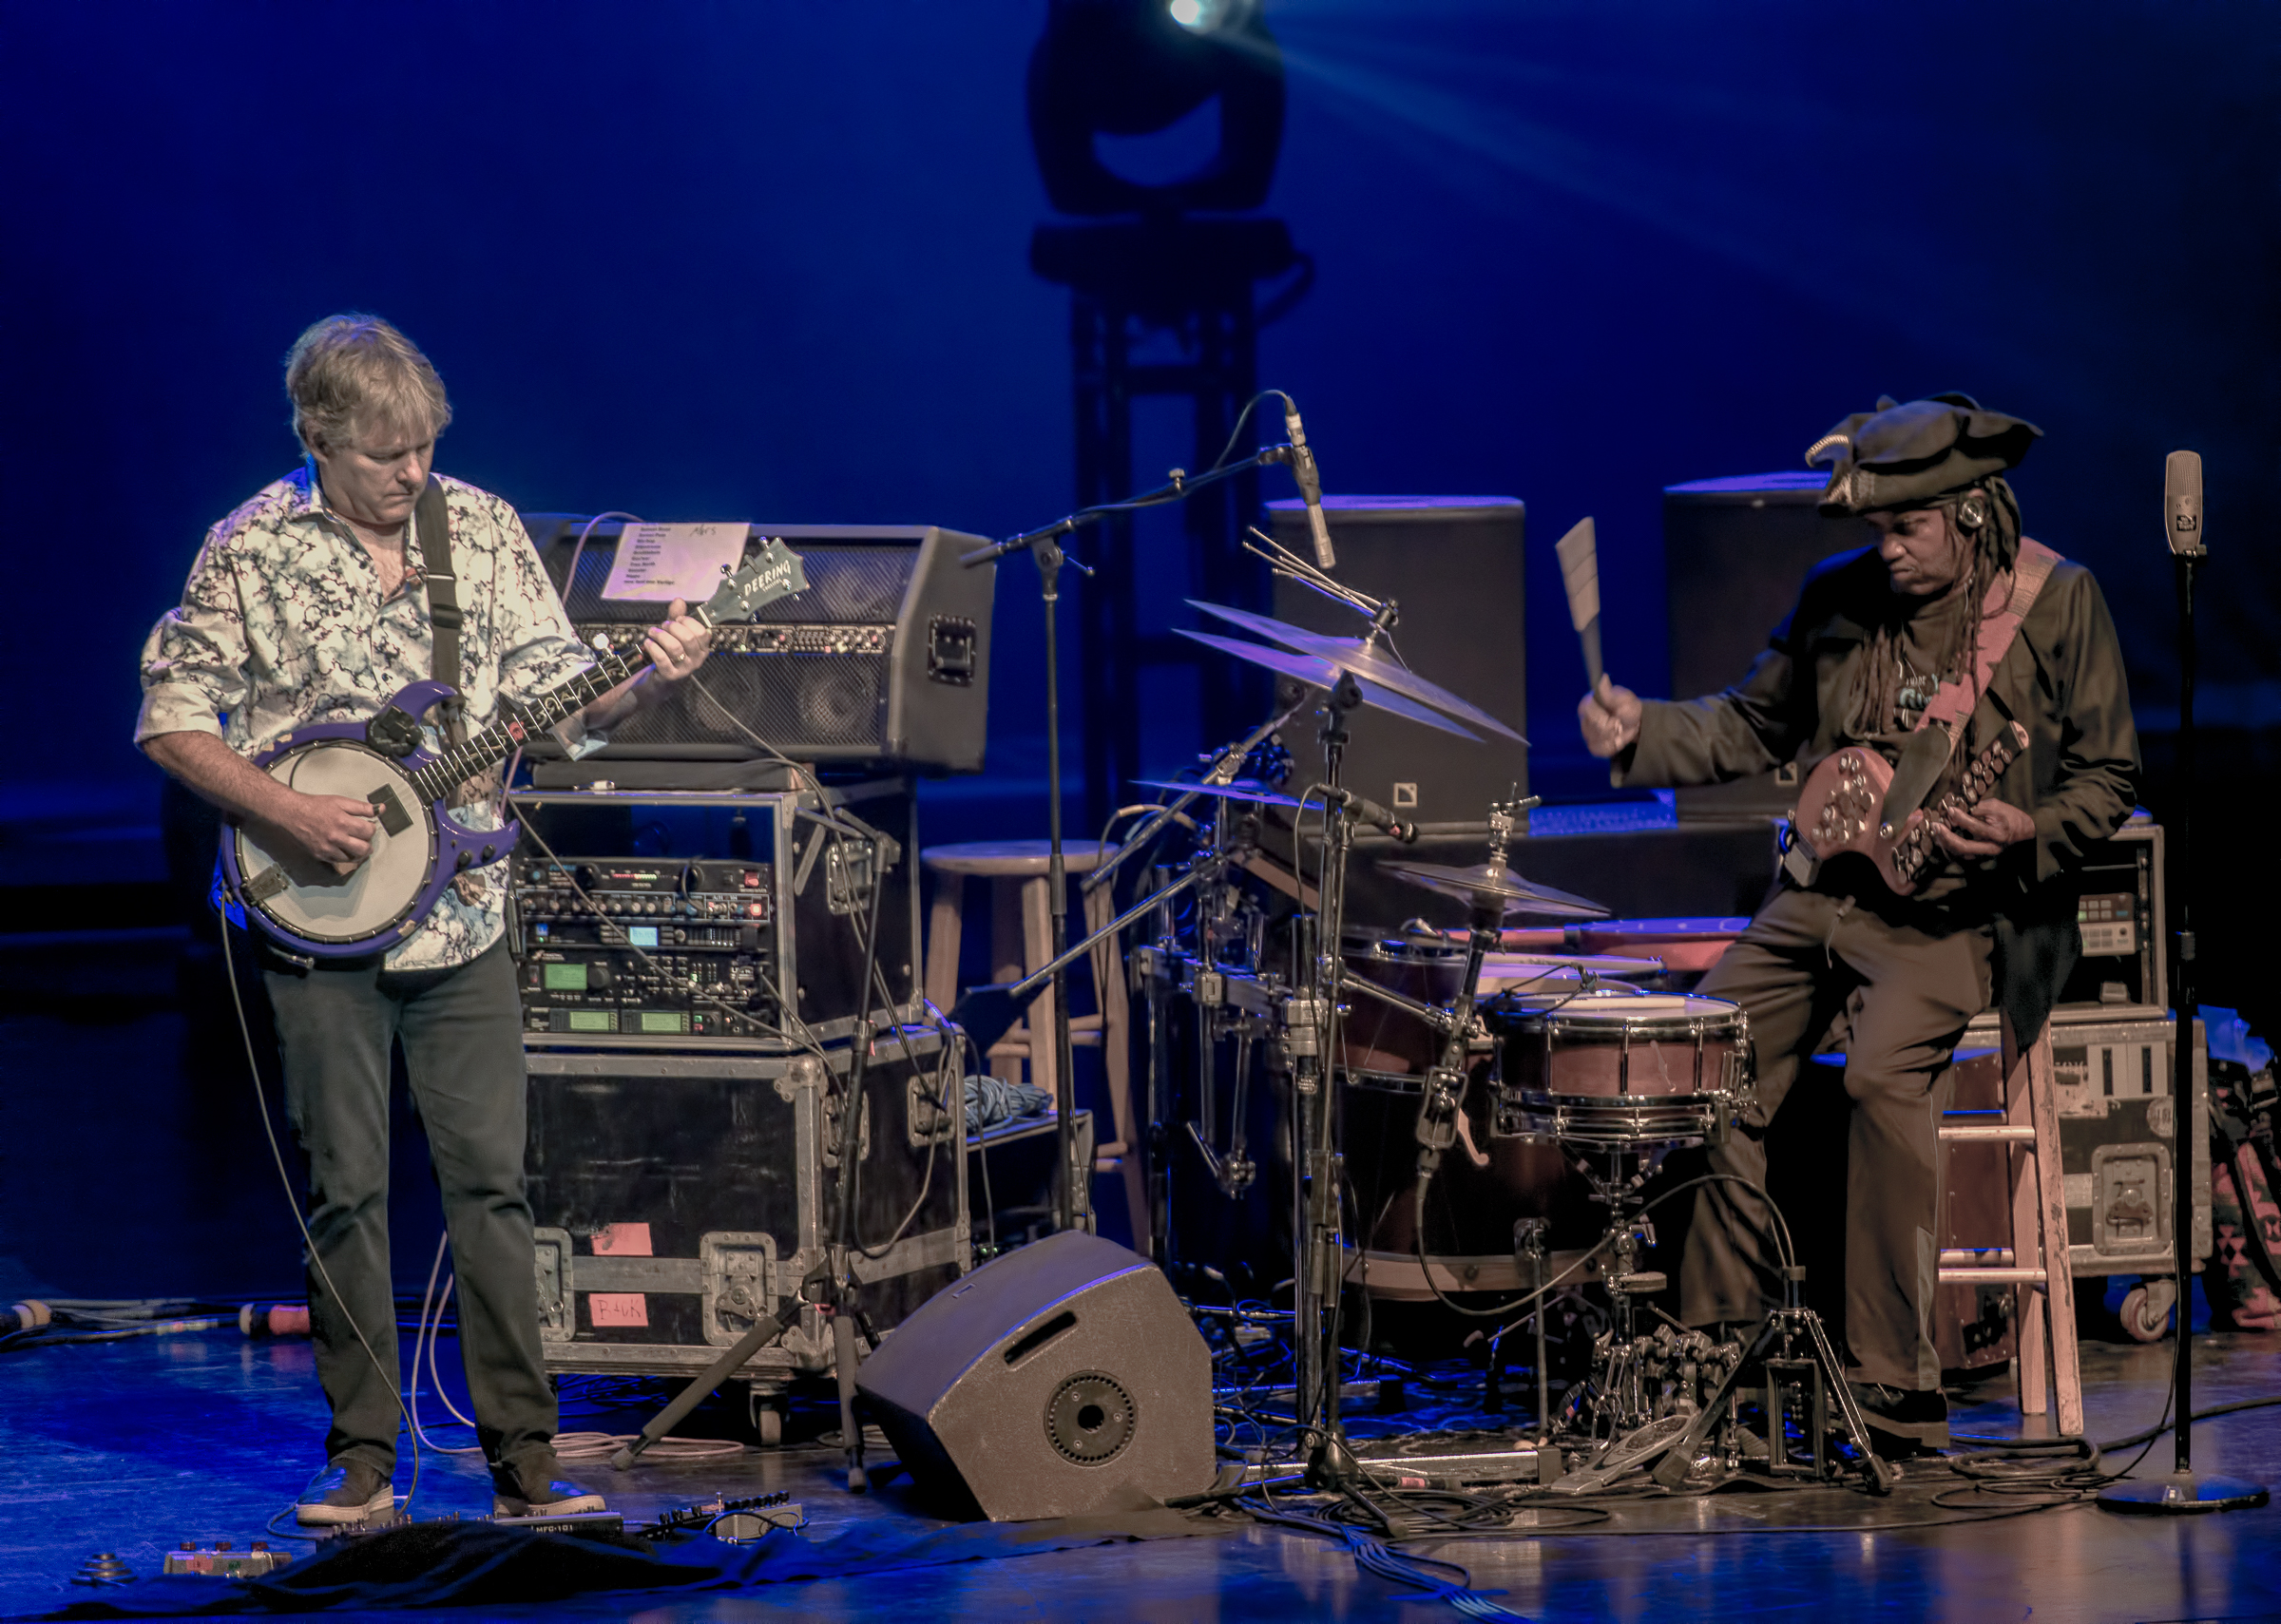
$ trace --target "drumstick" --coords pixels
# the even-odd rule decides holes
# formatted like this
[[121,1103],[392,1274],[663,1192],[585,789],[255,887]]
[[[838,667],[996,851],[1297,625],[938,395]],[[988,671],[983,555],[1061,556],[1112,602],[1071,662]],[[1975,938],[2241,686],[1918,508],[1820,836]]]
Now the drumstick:
[[1602,674],[1601,640],[1601,605],[1596,553],[1596,532],[1593,519],[1587,515],[1555,545],[1574,626],[1580,638],[1590,685],[1596,691]]

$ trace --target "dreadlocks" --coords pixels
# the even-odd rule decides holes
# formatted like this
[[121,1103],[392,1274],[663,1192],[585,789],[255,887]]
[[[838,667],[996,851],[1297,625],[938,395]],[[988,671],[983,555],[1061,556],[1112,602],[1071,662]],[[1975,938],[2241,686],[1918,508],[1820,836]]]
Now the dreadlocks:
[[[2007,481],[1994,474],[1942,498],[1940,505],[1972,550],[1961,586],[1964,606],[1948,647],[1938,659],[1937,673],[1943,685],[1977,681],[1981,629],[1988,589],[2009,569],[2017,556],[2022,529],[2019,506]],[[1857,737],[1867,738],[1900,726],[1898,698],[1902,663],[1900,641],[1902,615],[1891,614],[1873,629],[1865,659],[1859,663],[1853,687],[1850,730]],[[1931,805],[1956,788],[1972,756],[1975,742],[1969,712],[1942,774],[1925,799]],[[1975,529],[1965,525],[1959,513],[1973,491],[1984,494],[1984,519]]]

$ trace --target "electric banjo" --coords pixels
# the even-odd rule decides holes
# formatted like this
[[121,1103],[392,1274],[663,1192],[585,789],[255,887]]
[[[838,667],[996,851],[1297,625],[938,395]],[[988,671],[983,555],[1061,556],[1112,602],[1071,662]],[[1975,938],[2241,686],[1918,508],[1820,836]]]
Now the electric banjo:
[[[427,748],[420,718],[457,691],[433,679],[410,683],[367,721],[308,725],[283,736],[252,762],[296,792],[351,797],[371,803],[377,819],[368,858],[347,874],[304,854],[278,856],[240,821],[225,827],[220,843],[219,886],[229,914],[296,953],[325,959],[362,957],[389,950],[417,930],[456,874],[506,858],[519,840],[520,825],[511,821],[496,831],[470,829],[452,816],[449,803],[458,785],[501,762],[527,737],[560,723],[651,663],[639,643],[629,652],[598,645],[595,664],[524,707],[502,704],[501,717],[466,742],[436,752]],[[806,588],[801,559],[772,537],[693,614],[707,627],[746,619],[763,605]]]

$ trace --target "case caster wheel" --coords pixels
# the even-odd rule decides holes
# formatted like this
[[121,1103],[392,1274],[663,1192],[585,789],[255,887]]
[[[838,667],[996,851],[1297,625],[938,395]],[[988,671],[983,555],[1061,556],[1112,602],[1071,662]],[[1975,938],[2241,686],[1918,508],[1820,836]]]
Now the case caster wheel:
[[758,1444],[763,1447],[780,1447],[783,1442],[786,1402],[782,1391],[765,1389],[755,1385],[748,1388],[748,1412]]
[[2168,1330],[2176,1300],[2175,1282],[2162,1279],[2143,1282],[2127,1292],[2119,1305],[2119,1319],[2126,1332],[2139,1343],[2153,1343],[2161,1340]]

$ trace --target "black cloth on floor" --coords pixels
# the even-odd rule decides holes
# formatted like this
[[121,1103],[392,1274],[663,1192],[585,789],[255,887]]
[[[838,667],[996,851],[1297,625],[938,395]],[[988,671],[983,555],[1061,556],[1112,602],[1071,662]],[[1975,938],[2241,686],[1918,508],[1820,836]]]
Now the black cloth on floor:
[[109,1590],[36,1617],[47,1619],[111,1619],[546,1603],[587,1593],[736,1588],[1040,1554],[1061,1550],[1217,1532],[1214,1523],[1170,1510],[1158,1510],[1024,1523],[968,1523],[928,1527],[866,1522],[824,1541],[774,1533],[755,1545],[734,1545],[703,1534],[653,1542],[629,1536],[564,1537],[474,1521],[416,1523],[329,1546],[263,1578],[232,1582],[192,1577],[161,1577]]

